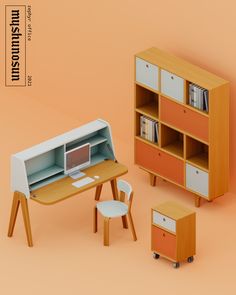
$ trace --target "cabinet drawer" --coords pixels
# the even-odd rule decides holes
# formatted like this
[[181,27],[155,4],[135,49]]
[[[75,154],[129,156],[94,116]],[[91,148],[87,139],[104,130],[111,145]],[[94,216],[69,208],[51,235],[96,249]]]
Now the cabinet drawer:
[[204,171],[189,164],[186,164],[186,187],[204,196],[208,197],[209,183],[209,177],[208,173]]
[[160,112],[160,118],[165,122],[176,127],[193,135],[200,139],[205,140],[203,141],[208,142],[208,117],[205,116],[170,100],[166,98],[162,97],[160,99],[161,103]]
[[145,85],[156,90],[158,90],[159,89],[158,84],[158,67],[137,57],[136,58],[136,81]]
[[135,163],[147,169],[179,184],[184,185],[184,165],[183,161],[172,156],[156,148],[145,143],[140,140],[136,139],[135,145],[136,145],[135,159]]
[[176,236],[165,231],[153,225],[152,226],[152,251],[155,251],[156,253],[164,255],[174,260],[176,260],[176,252],[177,254],[176,247]]
[[161,70],[161,92],[166,95],[171,97],[181,102],[185,101],[184,100],[184,80],[181,78],[165,70]]
[[153,223],[166,229],[175,233],[176,231],[176,221],[156,211],[153,211]]

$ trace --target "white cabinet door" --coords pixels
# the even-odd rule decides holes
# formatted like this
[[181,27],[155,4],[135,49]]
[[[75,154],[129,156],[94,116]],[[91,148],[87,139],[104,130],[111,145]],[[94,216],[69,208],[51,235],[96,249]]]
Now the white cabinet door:
[[166,229],[175,233],[176,231],[176,221],[158,212],[154,211],[153,212],[153,223]]
[[155,90],[158,90],[158,67],[141,59],[137,57],[136,58],[136,81],[149,87]]
[[167,71],[162,69],[161,72],[161,91],[162,93],[183,103],[184,99],[184,80],[181,78]]
[[186,187],[206,197],[208,197],[209,191],[209,177],[208,173],[204,171],[189,164],[186,164]]

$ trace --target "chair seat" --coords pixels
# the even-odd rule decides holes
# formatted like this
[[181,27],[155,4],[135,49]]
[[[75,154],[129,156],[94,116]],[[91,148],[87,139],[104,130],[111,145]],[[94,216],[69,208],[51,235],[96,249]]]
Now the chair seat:
[[119,217],[127,214],[128,210],[128,206],[124,203],[119,201],[113,200],[109,201],[105,201],[97,203],[97,205],[96,205],[99,212],[105,217],[113,218],[114,217]]

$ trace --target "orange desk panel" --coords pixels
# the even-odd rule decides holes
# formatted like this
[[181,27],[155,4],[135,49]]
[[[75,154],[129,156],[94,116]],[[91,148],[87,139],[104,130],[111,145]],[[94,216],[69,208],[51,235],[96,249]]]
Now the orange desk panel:
[[192,134],[193,136],[203,140],[203,141],[208,142],[209,138],[208,133],[209,126],[208,125],[208,117],[201,114],[172,101],[166,98],[162,97],[160,99],[161,103],[160,112],[160,117],[162,121],[188,133]]
[[164,152],[137,139],[136,140],[136,149],[135,162],[142,167],[169,179],[181,185],[184,185],[184,163],[183,161],[172,156]]

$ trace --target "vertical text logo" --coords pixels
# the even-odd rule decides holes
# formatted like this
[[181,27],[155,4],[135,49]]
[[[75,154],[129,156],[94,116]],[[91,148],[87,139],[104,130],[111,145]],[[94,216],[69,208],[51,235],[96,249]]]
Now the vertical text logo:
[[26,5],[20,5],[16,6],[14,5],[6,5],[5,8],[5,86],[26,86]]

